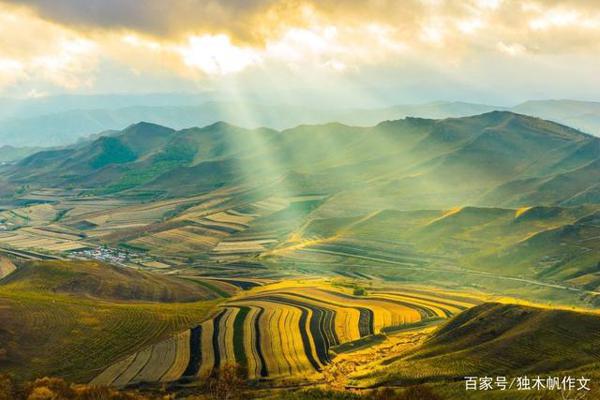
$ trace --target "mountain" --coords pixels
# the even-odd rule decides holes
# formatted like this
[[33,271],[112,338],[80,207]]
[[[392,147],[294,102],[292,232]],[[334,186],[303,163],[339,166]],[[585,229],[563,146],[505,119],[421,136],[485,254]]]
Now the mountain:
[[178,129],[208,125],[220,121],[248,128],[267,126],[278,129],[288,129],[303,124],[322,124],[334,121],[350,125],[373,126],[382,121],[413,117],[436,119],[463,117],[495,111],[510,111],[561,123],[592,134],[600,134],[600,103],[565,100],[552,100],[530,101],[511,107],[459,102],[436,102],[369,109],[362,108],[348,109],[287,105],[273,105],[255,102],[206,101],[207,96],[155,95],[147,98],[132,96],[92,96],[84,98],[66,98],[62,108],[50,100],[30,105],[17,112],[0,117],[0,144],[16,146],[60,146],[69,145],[98,132],[120,129],[140,121],[145,121]]
[[323,192],[361,197],[365,190],[376,193],[377,201],[410,208],[450,208],[457,204],[494,205],[517,207],[532,205],[583,204],[596,201],[600,140],[562,125],[518,114],[497,111],[470,117],[435,120],[410,118],[380,123],[374,127],[351,127],[340,124],[303,126],[283,131],[264,129],[249,130],[222,123],[179,131],[148,123],[135,124],[120,132],[99,138],[85,144],[40,152],[25,158],[3,174],[9,183],[54,187],[68,185],[116,192],[127,189],[146,188],[171,194],[198,193],[210,188],[247,183],[267,187],[278,182],[278,188],[290,193]]
[[[462,398],[465,376],[524,374],[598,374],[598,314],[549,307],[597,307],[600,302],[599,138],[551,121],[505,111],[493,111],[471,116],[441,119],[409,118],[381,122],[368,128],[335,122],[278,130],[265,128],[247,129],[220,121],[200,128],[174,129],[144,121],[61,148],[46,149],[0,168],[0,251],[7,256],[0,265],[0,356],[3,368],[19,377],[58,376],[82,382],[153,385],[174,368],[166,380],[190,383],[203,367],[208,374],[227,360],[245,362],[259,379],[295,377],[289,368],[301,354],[320,383],[342,373],[344,385],[363,387],[425,385],[454,398]],[[264,337],[289,338],[295,350],[281,353],[285,341],[264,344]],[[533,301],[548,309],[499,303]],[[98,260],[119,260],[117,267]]]
[[600,135],[600,102],[591,102],[571,100],[539,100],[537,101],[528,101],[511,108],[511,111],[531,115],[565,124],[580,130],[591,133],[596,135]]
[[21,118],[30,118],[78,110],[116,109],[136,106],[149,107],[178,106],[197,106],[214,98],[209,92],[197,92],[195,93],[155,93],[133,94],[109,94],[81,95],[69,94],[22,98],[0,97],[0,119]]
[[485,113],[497,110],[504,110],[504,107],[481,104],[461,102],[451,102],[437,101],[432,103],[399,105],[391,107],[376,109],[355,109],[340,113],[335,116],[335,120],[343,123],[352,125],[369,126],[375,125],[382,121],[399,119],[409,117],[415,117],[433,119],[438,119],[469,116]]
[[376,110],[361,109],[351,110],[321,109],[297,106],[278,106],[258,104],[246,104],[227,102],[206,102],[201,105],[187,106],[135,106],[122,108],[78,109],[30,117],[0,119],[0,143],[23,146],[37,145],[43,134],[45,146],[58,146],[67,145],[96,132],[119,129],[139,121],[146,121],[179,129],[207,125],[220,121],[251,128],[266,126],[282,129],[290,128],[305,123],[316,124],[334,121],[366,126],[374,125],[383,120],[402,118],[406,116],[418,116],[430,118],[456,117],[477,114],[495,109],[494,107],[464,103],[448,103],[438,102],[429,104],[400,106]]
[[39,147],[14,147],[9,145],[5,145],[0,147],[0,163],[4,163],[13,162],[21,159],[34,153],[38,152],[43,148]]

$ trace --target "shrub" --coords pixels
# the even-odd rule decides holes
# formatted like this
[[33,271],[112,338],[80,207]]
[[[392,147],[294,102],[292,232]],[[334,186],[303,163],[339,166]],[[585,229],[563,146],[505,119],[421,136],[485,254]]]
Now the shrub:
[[284,394],[279,398],[282,400],[367,400],[364,396],[350,392],[332,391],[328,390],[314,389],[310,389],[308,390],[299,391],[293,392],[288,392]]
[[68,383],[60,378],[41,378],[32,382],[28,382],[22,385],[16,385],[14,381],[7,375],[0,375],[0,400],[146,400],[163,399],[167,400],[173,398],[169,396],[160,398],[131,391],[119,391],[111,388],[85,385],[77,385]]
[[11,400],[15,399],[17,395],[14,383],[10,376],[3,373],[0,377],[0,400]]
[[207,393],[210,399],[219,400],[242,400],[245,386],[244,371],[238,364],[228,364],[220,368],[218,372],[212,375],[208,380],[206,384]]

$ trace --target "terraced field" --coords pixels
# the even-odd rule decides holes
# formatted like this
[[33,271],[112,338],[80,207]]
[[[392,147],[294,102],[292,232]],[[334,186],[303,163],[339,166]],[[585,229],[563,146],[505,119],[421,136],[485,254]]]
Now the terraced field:
[[91,383],[122,386],[143,382],[165,382],[187,378],[205,378],[223,365],[235,363],[244,367],[248,379],[300,379],[318,375],[335,357],[336,346],[352,343],[376,334],[386,333],[439,322],[479,303],[478,299],[409,288],[398,290],[377,290],[366,296],[354,296],[347,291],[321,282],[303,283],[285,282],[253,288],[248,294],[234,298],[221,307],[216,316],[193,328],[127,357],[105,369]]

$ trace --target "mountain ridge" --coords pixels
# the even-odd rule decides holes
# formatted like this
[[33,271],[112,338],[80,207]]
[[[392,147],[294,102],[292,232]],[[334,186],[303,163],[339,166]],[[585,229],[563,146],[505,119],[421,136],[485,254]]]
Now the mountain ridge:
[[[566,200],[589,188],[595,191],[586,175],[594,177],[600,148],[600,139],[559,124],[507,111],[494,111],[475,116],[437,120],[409,119],[382,122],[372,127],[353,127],[338,123],[319,125],[305,125],[281,131],[266,128],[246,129],[221,121],[202,127],[177,130],[146,122],[134,124],[119,132],[74,146],[40,152],[27,157],[3,173],[8,182],[23,184],[80,185],[91,188],[113,183],[112,192],[145,186],[169,190],[169,178],[160,179],[161,175],[174,177],[177,169],[181,175],[176,181],[188,188],[185,192],[202,191],[207,188],[193,188],[193,174],[212,176],[210,187],[238,183],[242,180],[271,182],[287,172],[304,174],[310,187],[325,179],[323,172],[339,180],[333,184],[340,190],[357,176],[363,176],[370,186],[391,195],[402,187],[424,194],[432,187],[436,187],[440,195],[462,190],[464,204],[536,205],[540,199],[549,205],[558,200],[556,186],[569,188],[560,199]],[[436,208],[452,205],[438,201],[430,204]],[[561,176],[566,174],[574,178],[562,183]],[[180,194],[182,189],[170,185],[171,189]],[[529,189],[516,191],[510,188],[520,186]],[[218,170],[222,177],[215,175]]]
[[144,120],[180,130],[193,126],[204,126],[220,120],[249,128],[268,126],[281,130],[292,128],[302,124],[321,124],[336,121],[355,126],[372,126],[384,120],[393,120],[410,116],[436,119],[474,115],[496,110],[517,112],[552,120],[599,135],[600,131],[600,110],[594,102],[563,100],[551,100],[529,101],[510,107],[454,101],[439,101],[420,104],[408,104],[369,109],[361,108],[331,109],[297,105],[276,106],[259,103],[243,104],[225,101],[192,102],[188,100],[170,105],[160,101],[154,105],[146,105],[139,99],[139,105],[130,105],[122,108],[70,109],[58,113],[15,118],[3,117],[0,121],[0,143],[16,146],[33,146],[38,144],[40,135],[43,131],[45,146],[59,146],[71,144],[96,132],[111,130],[120,130],[138,121]]

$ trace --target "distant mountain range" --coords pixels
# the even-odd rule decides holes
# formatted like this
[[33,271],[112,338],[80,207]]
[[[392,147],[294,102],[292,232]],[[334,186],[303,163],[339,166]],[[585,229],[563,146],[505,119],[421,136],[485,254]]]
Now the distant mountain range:
[[5,146],[0,146],[0,163],[12,162],[16,161],[41,150],[43,147],[16,147],[8,145],[3,145]]
[[[335,121],[346,124],[361,126],[373,126],[382,121],[404,118],[409,116],[436,119],[469,116],[497,110],[515,112],[558,122],[595,135],[600,135],[600,103],[563,100],[531,101],[509,108],[490,105],[456,102],[438,102],[373,109],[333,109],[283,105],[276,106],[257,103],[240,103],[217,101],[203,101],[204,97],[173,98],[170,106],[169,96],[159,101],[152,97],[144,101],[138,98],[116,102],[109,107],[93,107],[107,103],[100,100],[85,103],[85,107],[77,108],[74,101],[65,101],[64,107],[72,109],[59,111],[56,105],[44,107],[38,105],[30,116],[23,112],[15,113],[19,117],[9,117],[7,112],[0,115],[0,144],[16,146],[61,146],[68,145],[97,132],[120,129],[140,121],[144,121],[179,129],[207,125],[220,121],[249,128],[265,126],[277,129],[287,129],[303,124],[321,124]],[[129,104],[136,101],[138,105],[121,107],[120,104]]]
[[476,116],[438,120],[415,118],[383,122],[373,127],[352,127],[337,123],[311,126],[303,125],[283,132],[264,128],[251,130],[219,122],[205,127],[177,130],[149,123],[139,123],[91,141],[68,147],[38,152],[5,169],[3,176],[12,185],[84,187],[105,193],[132,190],[150,190],[168,195],[196,194],[224,186],[247,185],[292,193],[338,193],[337,199],[350,196],[395,207],[441,209],[459,204],[518,207],[532,205],[578,205],[600,201],[600,139],[559,124],[506,111],[494,111]]

